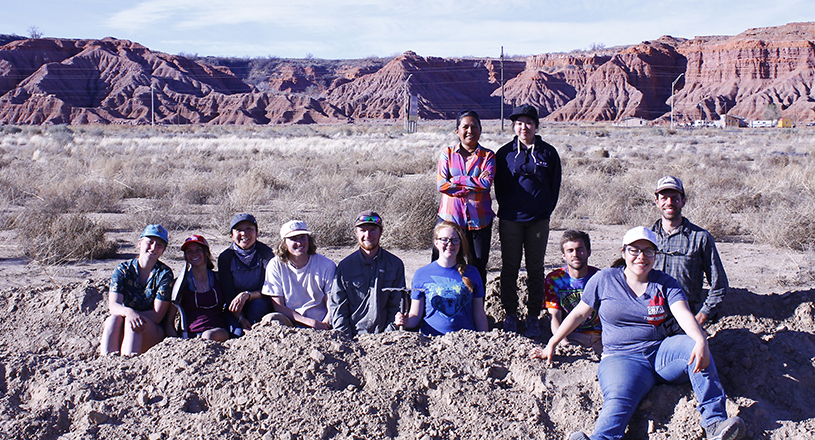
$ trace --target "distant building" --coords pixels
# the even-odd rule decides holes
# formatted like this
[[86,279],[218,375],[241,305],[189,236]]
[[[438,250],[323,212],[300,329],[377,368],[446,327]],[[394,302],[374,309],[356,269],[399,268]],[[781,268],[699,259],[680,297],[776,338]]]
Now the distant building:
[[716,122],[716,126],[720,128],[728,128],[733,127],[737,128],[740,127],[744,127],[747,125],[743,119],[733,116],[725,114],[726,115],[720,115],[720,119]]
[[790,128],[794,127],[794,125],[792,121],[789,117],[783,117],[779,119],[778,120],[776,126],[776,127],[781,128]]
[[754,121],[750,121],[749,123],[749,127],[752,128],[771,128],[775,126],[777,121],[773,120],[756,120]]
[[641,118],[633,117],[628,118],[624,118],[621,122],[617,124],[618,126],[629,127],[634,127],[647,126],[649,122]]

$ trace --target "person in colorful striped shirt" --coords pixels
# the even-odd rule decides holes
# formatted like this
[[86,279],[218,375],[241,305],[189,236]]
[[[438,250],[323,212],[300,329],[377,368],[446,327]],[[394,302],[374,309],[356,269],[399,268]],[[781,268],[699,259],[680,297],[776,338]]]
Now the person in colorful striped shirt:
[[[488,263],[494,214],[490,192],[495,174],[495,157],[494,152],[480,145],[481,123],[478,113],[471,110],[464,110],[457,115],[456,132],[460,140],[458,145],[446,148],[441,152],[437,169],[437,190],[442,193],[437,223],[444,221],[455,223],[465,231],[469,249],[468,262],[478,270],[482,280],[482,284],[486,286],[486,268]],[[434,246],[432,261],[438,260],[438,252]]]
[[[544,298],[544,306],[548,311],[551,317],[551,332],[555,334],[564,318],[577,306],[581,299],[585,285],[588,281],[599,269],[587,264],[591,253],[590,237],[586,232],[574,230],[568,230],[563,233],[561,241],[562,256],[566,264],[564,267],[556,269],[549,273],[545,279]],[[602,353],[601,328],[599,318],[596,311],[565,338],[570,343],[593,349],[598,355]]]

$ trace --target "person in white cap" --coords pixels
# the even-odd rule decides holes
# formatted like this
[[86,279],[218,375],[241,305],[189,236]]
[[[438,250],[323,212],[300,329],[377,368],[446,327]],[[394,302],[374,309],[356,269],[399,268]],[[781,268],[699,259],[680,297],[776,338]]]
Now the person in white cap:
[[[579,431],[572,434],[571,440],[622,438],[629,422],[641,400],[653,386],[659,383],[680,383],[691,382],[707,439],[736,440],[744,435],[745,425],[739,417],[726,417],[726,397],[710,352],[706,336],[690,310],[683,291],[677,282],[667,274],[652,268],[658,251],[657,238],[653,231],[641,226],[629,230],[624,236],[621,250],[623,263],[601,271],[591,278],[586,285],[580,302],[566,318],[543,350],[533,350],[530,356],[544,359],[551,363],[558,343],[597,309],[602,325],[602,339],[604,350],[597,372],[604,402],[591,437]],[[663,324],[671,313],[686,334],[669,336],[670,330]]]
[[281,242],[275,249],[275,258],[270,261],[266,269],[266,275],[261,294],[271,297],[275,312],[284,315],[290,322],[280,319],[285,324],[302,327],[309,327],[317,329],[330,329],[327,305],[327,296],[334,278],[336,267],[335,263],[323,255],[316,253],[317,247],[316,240],[304,221],[293,220],[284,224],[280,229]]
[[[716,316],[720,305],[729,288],[728,281],[712,235],[706,230],[692,223],[681,214],[687,200],[682,182],[674,176],[665,176],[658,181],[655,193],[655,203],[659,209],[661,218],[655,222],[651,229],[656,233],[661,253],[657,256],[654,267],[665,272],[677,280],[687,296],[691,310],[700,324],[704,324],[710,319]],[[710,288],[705,292],[703,285],[705,278]]]

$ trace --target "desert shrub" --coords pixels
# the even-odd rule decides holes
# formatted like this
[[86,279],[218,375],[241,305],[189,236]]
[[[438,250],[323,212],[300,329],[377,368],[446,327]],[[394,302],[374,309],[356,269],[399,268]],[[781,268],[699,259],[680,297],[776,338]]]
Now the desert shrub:
[[78,212],[85,213],[107,212],[105,213],[119,212],[118,204],[122,199],[125,192],[125,188],[113,182],[102,180],[104,181],[91,181],[85,182],[75,189],[71,197],[73,201],[74,209]]
[[309,228],[316,236],[320,246],[345,246],[354,244],[355,242],[352,229],[353,225],[350,221],[356,213],[348,215],[348,212],[324,211],[310,213],[298,216],[292,216],[292,219],[297,218],[303,219],[307,224]]
[[798,251],[804,251],[815,247],[815,224],[811,220],[811,215],[815,215],[815,203],[810,199],[806,204],[797,204],[794,208],[790,206],[785,208],[779,206],[774,209],[757,210],[744,214],[743,222],[748,233],[758,242],[769,244],[776,247],[792,249]]
[[18,241],[24,240],[28,243],[23,249],[25,255],[44,264],[56,264],[85,259],[101,259],[114,257],[119,245],[114,241],[105,240],[105,228],[99,224],[91,220],[85,214],[58,214],[37,209],[26,209],[17,218],[15,222],[18,235]]
[[[138,231],[148,223],[160,223],[172,231],[186,231],[203,227],[224,231],[235,212],[246,211],[256,214],[263,232],[275,238],[281,222],[300,217],[320,234],[320,245],[344,245],[354,243],[351,227],[354,214],[365,209],[376,209],[385,219],[387,229],[382,241],[386,246],[427,248],[438,205],[433,174],[440,147],[456,142],[451,121],[423,123],[419,132],[405,136],[399,124],[377,124],[241,127],[234,126],[136,127],[3,127],[0,137],[0,223],[15,224],[18,212],[28,206],[59,213],[127,212],[123,227]],[[564,172],[560,201],[550,224],[555,228],[600,224],[650,225],[658,215],[653,203],[653,186],[659,177],[670,173],[684,180],[690,196],[684,213],[694,222],[727,240],[747,237],[785,247],[790,236],[797,250],[810,241],[807,226],[795,218],[808,218],[815,180],[813,137],[808,131],[793,132],[785,139],[767,131],[723,132],[719,130],[680,131],[670,137],[663,128],[634,130],[594,125],[586,126],[550,124],[540,134],[560,152]],[[496,150],[512,136],[506,129],[501,131],[497,121],[484,121],[481,145]]]
[[403,179],[398,187],[383,200],[384,208],[380,213],[386,222],[387,231],[383,238],[383,244],[387,246],[409,249],[424,249],[431,245],[432,230],[436,222],[440,196],[435,186],[434,175],[427,174]]
[[74,135],[72,131],[65,125],[54,125],[46,128],[46,133],[57,146],[64,147],[74,142]]
[[178,232],[183,234],[210,225],[211,221],[210,217],[196,209],[192,209],[187,205],[177,203],[172,199],[147,200],[147,204],[139,206],[135,209],[128,211],[127,227],[135,231],[142,230],[147,224],[159,224],[163,226],[170,232]]

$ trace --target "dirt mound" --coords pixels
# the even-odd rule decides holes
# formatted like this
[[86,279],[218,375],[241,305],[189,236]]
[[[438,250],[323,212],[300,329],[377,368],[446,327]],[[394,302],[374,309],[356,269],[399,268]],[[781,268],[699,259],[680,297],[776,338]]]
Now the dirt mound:
[[[58,288],[0,290],[0,436],[7,438],[75,439],[86,438],[260,438],[264,439],[391,438],[413,439],[560,438],[571,430],[591,428],[603,401],[596,380],[597,356],[580,348],[563,348],[553,368],[525,357],[536,342],[497,329],[485,334],[466,331],[430,339],[407,331],[349,339],[338,332],[283,328],[274,323],[262,323],[248,336],[223,343],[169,338],[139,358],[97,357],[98,336],[106,311],[107,282],[90,280]],[[724,317],[709,328],[712,351],[729,396],[728,413],[741,415],[747,422],[749,438],[809,438],[815,427],[815,290],[762,295],[736,289],[723,303]],[[633,419],[627,438],[692,439],[701,438],[694,398],[689,386],[657,386],[644,400]],[[497,306],[497,282],[490,284],[487,310],[492,322],[502,321]]]

